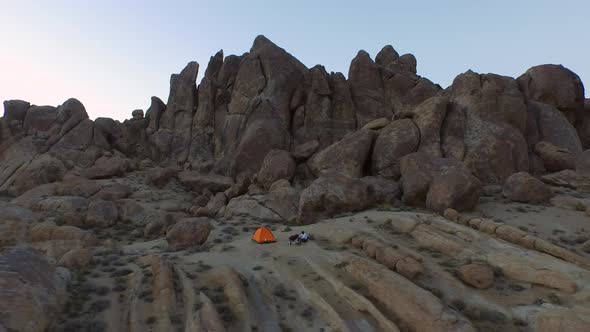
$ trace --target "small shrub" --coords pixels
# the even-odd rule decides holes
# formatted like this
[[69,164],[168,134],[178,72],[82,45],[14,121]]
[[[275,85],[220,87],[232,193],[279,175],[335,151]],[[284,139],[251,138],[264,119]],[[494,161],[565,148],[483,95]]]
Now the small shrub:
[[146,319],[146,323],[149,325],[151,325],[155,323],[157,319],[156,318],[155,316],[150,316]]
[[549,292],[548,297],[549,302],[555,305],[561,305],[561,300],[558,295],[557,295],[554,293],[550,293]]

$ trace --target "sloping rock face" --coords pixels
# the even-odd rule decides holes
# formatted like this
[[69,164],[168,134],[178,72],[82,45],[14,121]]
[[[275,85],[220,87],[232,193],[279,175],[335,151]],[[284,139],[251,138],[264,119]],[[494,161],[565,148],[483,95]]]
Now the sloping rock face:
[[46,331],[57,319],[61,306],[65,303],[66,289],[66,282],[45,258],[31,249],[14,248],[0,253],[0,327],[16,331]]
[[[201,66],[191,61],[179,73],[171,76],[167,103],[154,96],[147,111],[133,110],[130,119],[120,122],[106,118],[90,120],[82,103],[73,98],[56,107],[35,105],[19,100],[6,101],[4,117],[0,118],[0,192],[16,196],[42,185],[64,180],[73,176],[99,180],[121,177],[128,173],[158,167],[169,171],[154,179],[160,187],[178,181],[197,193],[207,190],[225,193],[227,201],[243,195],[249,183],[256,183],[267,191],[276,180],[287,179],[300,192],[326,172],[336,172],[351,178],[376,177],[396,181],[403,177],[401,159],[417,151],[436,162],[453,163],[460,171],[450,174],[435,166],[430,172],[434,190],[427,201],[426,192],[403,194],[407,201],[427,203],[432,210],[455,204],[465,195],[477,193],[478,183],[501,185],[514,173],[527,172],[542,176],[546,172],[573,168],[577,157],[590,142],[590,103],[584,100],[584,87],[578,76],[563,66],[545,65],[533,67],[517,79],[493,74],[480,74],[470,71],[458,75],[446,90],[417,74],[417,59],[411,54],[399,55],[392,46],[385,46],[373,59],[366,51],[360,51],[351,62],[347,78],[341,73],[328,73],[322,65],[308,68],[287,52],[263,36],[258,36],[249,51],[241,56],[225,55],[221,50],[211,57],[200,85],[195,81]],[[264,161],[270,151],[281,151],[281,159]],[[461,209],[472,208],[477,199],[471,198]],[[458,184],[470,184],[462,194]]]
[[445,209],[450,208],[460,211],[472,209],[478,202],[481,187],[481,183],[469,170],[465,165],[453,159],[445,158],[433,158],[426,154],[417,152],[406,156],[401,159],[401,169],[403,193],[403,201],[410,205],[425,205],[432,210],[443,213]]
[[469,71],[456,77],[451,87],[447,91],[451,98],[450,107],[448,112],[461,114],[459,123],[454,123],[454,135],[463,137],[462,142],[455,142],[456,146],[444,146],[446,142],[444,137],[452,133],[443,133],[443,150],[449,150],[443,155],[462,161],[482,181],[499,184],[503,183],[506,178],[515,172],[528,171],[529,165],[527,143],[524,137],[526,127],[527,113],[525,98],[519,89],[517,82],[512,78],[491,74],[479,74]]

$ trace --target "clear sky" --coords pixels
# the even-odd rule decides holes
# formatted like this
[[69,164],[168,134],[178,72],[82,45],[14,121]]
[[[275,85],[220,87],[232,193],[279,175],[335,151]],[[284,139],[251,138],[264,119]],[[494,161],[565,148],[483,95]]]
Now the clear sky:
[[341,71],[346,75],[351,60],[361,48],[374,56],[385,44],[391,44],[400,53],[412,53],[418,58],[418,73],[447,88],[456,75],[469,69],[484,73],[490,72],[516,77],[532,66],[545,63],[562,64],[577,73],[590,89],[590,1],[502,0],[489,1],[465,0],[363,1],[281,0],[203,1],[25,0],[0,0],[0,100],[23,99],[38,105],[58,105],[70,97],[76,97],[84,103],[91,118],[106,116],[121,120],[131,117],[131,110],[138,108],[147,109],[152,95],[167,101],[170,73],[178,72],[190,61],[197,61],[201,66],[200,79],[210,56],[220,49],[228,54],[241,54],[248,51],[256,35],[263,34],[288,51],[309,67],[322,63],[330,71]]

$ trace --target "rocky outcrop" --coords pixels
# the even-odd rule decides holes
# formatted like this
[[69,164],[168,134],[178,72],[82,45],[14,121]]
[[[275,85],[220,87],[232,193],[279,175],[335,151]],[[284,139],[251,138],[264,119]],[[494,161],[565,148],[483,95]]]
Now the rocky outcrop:
[[321,176],[324,172],[337,172],[345,176],[356,178],[361,178],[364,172],[365,162],[369,156],[374,136],[374,132],[369,130],[361,130],[344,138],[340,141],[315,154],[309,159],[307,163],[313,174],[317,177]]
[[179,221],[166,232],[166,239],[170,247],[176,250],[184,249],[189,247],[203,244],[207,239],[211,230],[210,219],[208,218],[187,218]]
[[541,141],[536,144],[534,148],[536,154],[540,157],[543,162],[545,169],[549,171],[555,172],[568,169],[575,169],[575,156],[568,150],[564,148],[561,148],[551,143],[545,141]]
[[271,150],[265,158],[257,177],[257,180],[264,188],[269,189],[272,184],[277,181],[283,179],[290,181],[294,175],[296,166],[295,162],[289,153],[289,152],[282,150]]
[[66,282],[64,275],[52,265],[42,256],[33,250],[22,248],[14,248],[0,252],[0,326],[9,330],[39,332],[46,331],[53,324],[57,322],[59,312],[66,299]]
[[476,288],[481,289],[485,289],[489,288],[493,285],[494,281],[494,274],[491,268],[487,266],[480,264],[467,264],[459,267],[456,271],[458,277],[464,282]]
[[465,165],[453,159],[443,158],[435,158],[423,153],[414,153],[401,158],[401,181],[403,189],[403,200],[406,204],[415,205],[425,205],[432,210],[443,213],[446,208],[452,208],[458,211],[470,210],[478,203],[481,184],[479,180],[471,174]]
[[375,141],[371,159],[371,170],[374,175],[379,175],[396,180],[401,176],[399,161],[403,156],[417,151],[420,141],[420,132],[418,128],[411,119],[401,119],[393,122],[381,130]]
[[538,203],[546,201],[551,197],[551,191],[544,183],[525,172],[521,172],[513,174],[509,177],[504,185],[503,192],[504,196],[510,200],[525,203]]
[[299,201],[299,207],[297,219],[297,224],[310,224],[320,219],[332,216],[338,213],[361,210],[369,206],[371,202],[369,198],[368,187],[363,181],[356,179],[352,179],[337,173],[332,173],[323,175],[317,179],[307,188],[302,192]]
[[[517,82],[512,78],[491,74],[478,74],[472,71],[468,71],[456,77],[448,91],[451,99],[449,112],[463,115],[464,119],[458,123],[449,124],[453,130],[446,135],[463,136],[462,142],[452,142],[464,145],[464,155],[458,152],[454,152],[450,155],[445,155],[462,161],[478,179],[485,182],[501,184],[513,173],[529,170],[527,143],[524,137],[527,120],[527,110],[524,96],[520,91]],[[462,151],[462,147],[446,147],[449,151]]]
[[212,174],[201,174],[197,172],[193,171],[184,171],[179,173],[178,174],[178,178],[181,184],[192,190],[196,192],[200,192],[204,189],[209,190],[214,193],[218,192],[222,192],[231,187],[234,182],[231,178]]
[[29,210],[18,206],[6,203],[0,202],[0,248],[20,244],[28,240],[29,240],[29,227],[38,220],[38,216]]
[[518,78],[518,82],[523,92],[528,98],[551,105],[563,112],[570,122],[574,123],[578,112],[583,109],[584,99],[584,87],[579,77],[570,70],[560,65],[547,64],[533,67],[528,70]]

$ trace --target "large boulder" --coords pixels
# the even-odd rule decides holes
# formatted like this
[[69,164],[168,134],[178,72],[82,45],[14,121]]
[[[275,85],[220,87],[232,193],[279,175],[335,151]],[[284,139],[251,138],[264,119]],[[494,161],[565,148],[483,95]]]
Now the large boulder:
[[318,178],[307,188],[302,192],[299,201],[299,207],[297,219],[297,224],[311,224],[323,218],[330,217],[343,212],[358,211],[366,208],[372,203],[369,194],[368,184],[360,180],[347,177],[337,173],[326,173]]
[[37,203],[34,209],[40,211],[53,215],[61,222],[70,225],[80,226],[84,224],[88,206],[88,201],[86,198],[75,196],[52,196],[41,200]]
[[29,230],[30,225],[36,222],[38,218],[34,213],[27,209],[8,203],[0,202],[0,248],[16,245],[24,242],[28,240]]
[[83,171],[82,174],[85,177],[89,179],[104,179],[122,176],[125,173],[130,170],[131,166],[129,160],[123,157],[119,156],[115,156],[111,157],[102,157],[95,161],[93,166]]
[[372,154],[371,163],[371,170],[374,175],[379,175],[397,180],[400,176],[400,169],[399,162],[400,158],[417,150],[420,143],[420,132],[413,121],[410,119],[401,119],[393,122],[381,130],[375,141]]
[[280,150],[271,150],[266,156],[263,162],[257,178],[258,183],[262,185],[264,188],[269,189],[272,184],[280,179],[284,179],[290,181],[295,173],[296,164],[288,151]]
[[12,331],[43,332],[48,330],[53,324],[58,322],[59,314],[66,299],[66,284],[65,275],[58,270],[41,255],[32,249],[20,248],[12,248],[12,249],[0,252],[0,329],[6,329]]
[[40,185],[53,182],[60,181],[63,177],[66,171],[65,167],[61,161],[46,154],[44,154],[33,160],[26,168],[17,174],[14,179],[15,193],[21,194],[28,190]]
[[[478,74],[472,71],[468,71],[454,78],[452,86],[447,89],[450,101],[443,132],[443,151],[448,134],[453,136],[454,147],[449,155],[444,156],[462,160],[475,176],[485,183],[501,184],[513,173],[529,170],[528,151],[528,146],[524,136],[527,123],[527,109],[524,98],[517,83],[513,78],[490,74]],[[460,138],[464,147],[464,154],[451,152],[458,149],[456,138]],[[453,125],[449,120],[459,121]]]
[[528,98],[552,105],[564,113],[569,120],[573,123],[576,117],[576,113],[583,109],[584,97],[584,87],[578,75],[561,65],[547,64],[533,67],[529,69],[517,79],[522,90]]
[[333,171],[352,178],[359,178],[363,176],[365,162],[369,156],[374,135],[374,132],[369,130],[361,130],[346,137],[340,141],[315,154],[308,160],[307,164],[315,176],[320,176],[327,171]]
[[476,288],[481,289],[485,289],[489,288],[493,286],[494,280],[494,274],[491,268],[485,265],[472,263],[460,266],[456,271],[457,277],[467,284]]
[[589,149],[578,155],[576,159],[576,171],[577,185],[577,189],[584,192],[590,192],[590,149]]
[[436,158],[424,153],[416,152],[401,158],[401,169],[403,193],[403,201],[410,205],[422,205],[426,203],[427,207],[442,214],[446,208],[452,208],[458,211],[470,210],[478,203],[481,183],[461,162],[447,158]]
[[351,62],[348,75],[352,94],[355,105],[357,111],[358,127],[362,127],[372,120],[380,118],[391,118],[393,114],[393,110],[386,102],[384,94],[384,89],[379,67],[370,57],[368,53],[361,50]]
[[560,171],[568,169],[575,169],[575,156],[568,149],[557,146],[549,142],[541,141],[536,144],[534,148],[537,155],[542,159],[545,169],[549,171],[554,172]]
[[192,216],[198,216],[209,217],[213,218],[218,213],[221,208],[225,206],[227,202],[227,198],[223,192],[219,192],[212,197],[208,203],[204,207],[200,207],[196,206],[197,207],[191,209]]
[[55,194],[59,196],[77,196],[81,197],[88,198],[96,194],[100,191],[102,187],[98,181],[90,180],[82,177],[74,176],[70,176],[68,175],[63,178],[62,182],[58,183]]
[[537,203],[547,201],[551,196],[551,190],[544,183],[525,172],[520,172],[514,174],[509,177],[504,185],[503,192],[504,196],[513,201],[528,203]]
[[553,106],[548,104],[529,100],[527,104],[527,122],[525,134],[529,149],[533,149],[538,142],[545,141],[550,143],[558,147],[569,150],[572,154],[579,154],[582,150],[582,146],[575,128],[568,120],[563,113]]
[[448,208],[452,208],[459,211],[464,211],[473,209],[478,204],[481,187],[481,182],[466,169],[456,168],[434,176],[429,188],[426,198],[426,207],[441,214]]
[[263,198],[261,200],[264,206],[268,208],[278,215],[284,220],[290,223],[294,223],[296,221],[300,196],[300,191],[292,187],[288,181],[284,179],[281,179],[272,184],[267,195]]
[[198,245],[202,245],[207,239],[211,230],[210,219],[205,217],[201,217],[199,218],[188,218],[179,220],[177,223],[166,232],[166,239],[170,247],[175,250],[179,250]]
[[117,206],[114,202],[110,201],[98,200],[92,200],[88,206],[88,210],[86,218],[85,225],[98,227],[105,228],[111,226],[115,223],[118,218],[118,211]]
[[395,181],[389,179],[371,176],[367,176],[360,179],[362,181],[368,186],[370,201],[374,204],[392,204],[400,198],[401,194],[401,189],[399,183]]
[[222,192],[230,188],[234,184],[233,180],[229,177],[222,176],[213,174],[201,174],[197,172],[193,171],[183,171],[178,173],[178,178],[182,185],[196,192],[200,192],[206,189],[214,193]]
[[153,140],[161,154],[172,164],[183,163],[187,160],[191,137],[192,119],[197,107],[197,91],[196,80],[199,69],[199,64],[195,62],[189,62],[180,74],[171,74],[170,83],[170,91],[166,111],[162,114],[159,122],[160,130],[152,135]]

